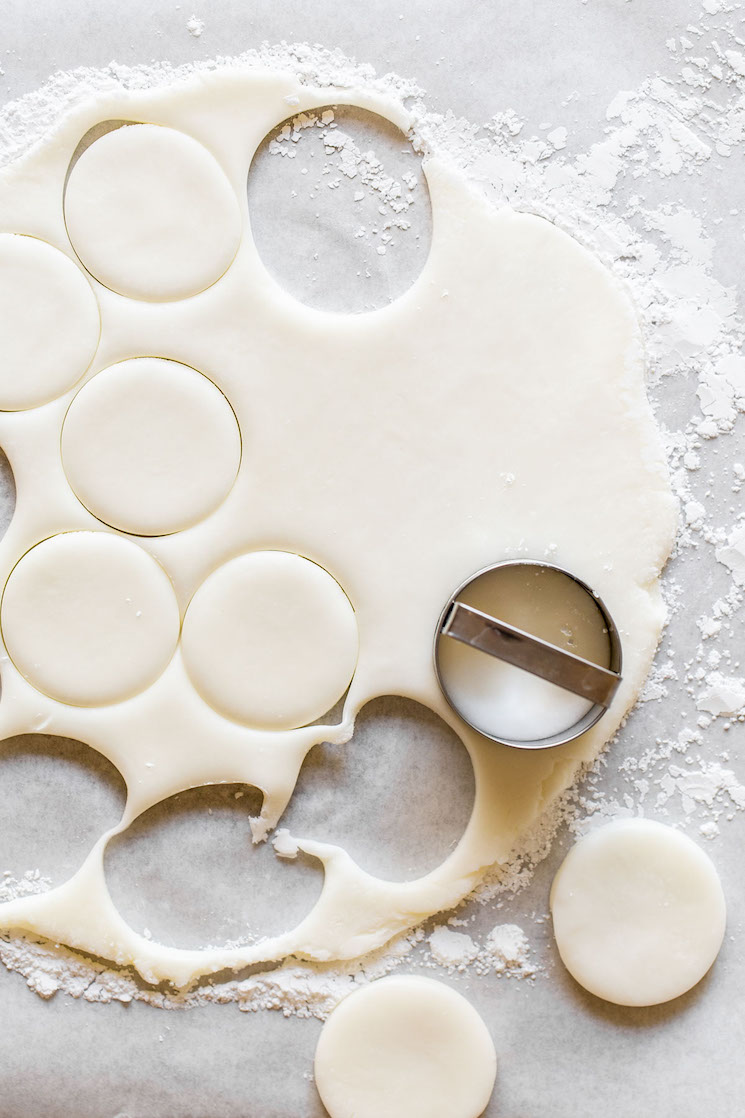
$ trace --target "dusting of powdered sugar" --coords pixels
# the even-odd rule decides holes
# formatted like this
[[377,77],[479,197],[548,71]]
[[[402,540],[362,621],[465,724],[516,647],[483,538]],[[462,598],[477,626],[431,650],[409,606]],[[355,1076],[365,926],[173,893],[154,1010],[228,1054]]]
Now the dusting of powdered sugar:
[[186,21],[186,28],[191,35],[195,38],[200,38],[204,30],[205,25],[203,20],[194,15],[193,15]]
[[[714,845],[725,840],[727,825],[745,806],[741,756],[745,710],[745,655],[739,630],[745,593],[745,450],[742,415],[745,411],[745,333],[728,250],[739,260],[743,250],[743,212],[735,196],[730,210],[709,215],[707,194],[745,152],[745,50],[723,0],[704,0],[699,24],[668,32],[669,68],[634,89],[619,91],[607,105],[593,142],[580,148],[571,128],[571,97],[560,108],[567,116],[534,134],[507,108],[482,125],[428,111],[422,92],[414,83],[308,45],[266,47],[242,56],[183,66],[118,67],[58,74],[42,89],[0,112],[0,165],[13,161],[48,134],[71,106],[98,93],[180,83],[203,71],[268,66],[293,72],[306,84],[368,89],[405,105],[414,118],[411,142],[418,152],[434,151],[457,166],[493,204],[543,214],[589,247],[625,282],[634,300],[646,337],[650,369],[649,390],[663,433],[681,509],[680,538],[662,585],[671,620],[640,702],[611,746],[526,834],[507,867],[491,872],[457,913],[397,938],[383,949],[351,963],[311,964],[291,960],[264,973],[209,980],[181,993],[146,986],[136,975],[29,936],[0,937],[0,959],[44,998],[58,991],[95,1001],[142,1001],[171,1010],[214,1002],[233,1002],[243,1011],[274,1008],[288,1014],[324,1016],[353,988],[404,965],[510,979],[535,979],[545,968],[524,927],[541,930],[548,906],[526,915],[519,902],[562,831],[576,837],[612,818],[645,815],[671,823]],[[310,134],[322,139],[327,186],[342,179],[380,204],[380,228],[361,230],[389,253],[407,236],[414,183],[393,175],[327,111],[295,117],[272,142],[272,154],[292,160]],[[0,899],[50,887],[38,873],[0,880]],[[288,853],[293,840],[278,832],[279,853]],[[191,34],[201,35],[203,23],[194,17],[186,24]]]
[[538,969],[531,959],[531,949],[526,934],[520,926],[513,924],[500,924],[492,928],[481,942],[476,941],[467,933],[456,931],[446,925],[438,925],[428,938],[429,956],[432,961],[452,974],[471,968],[479,975],[493,974],[524,978],[534,978]]
[[270,153],[291,159],[296,157],[304,130],[311,128],[320,129],[320,138],[327,158],[320,172],[326,177],[325,187],[337,191],[343,180],[354,184],[354,202],[363,202],[371,193],[377,204],[377,214],[383,217],[370,226],[359,224],[354,234],[355,239],[378,237],[376,251],[382,256],[394,242],[395,230],[408,231],[410,223],[405,214],[415,202],[414,191],[419,182],[413,172],[405,172],[400,180],[388,173],[373,149],[362,149],[351,134],[338,126],[333,109],[327,109],[320,113],[303,112],[284,124],[269,146]]

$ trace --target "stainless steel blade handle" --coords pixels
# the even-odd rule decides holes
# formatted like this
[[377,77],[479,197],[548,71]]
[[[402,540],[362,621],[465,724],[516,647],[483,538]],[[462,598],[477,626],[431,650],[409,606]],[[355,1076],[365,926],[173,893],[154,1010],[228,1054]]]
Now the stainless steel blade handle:
[[511,664],[605,708],[609,706],[621,682],[621,676],[612,670],[602,667],[461,602],[454,601],[444,619],[441,629],[442,634],[458,640],[507,663]]

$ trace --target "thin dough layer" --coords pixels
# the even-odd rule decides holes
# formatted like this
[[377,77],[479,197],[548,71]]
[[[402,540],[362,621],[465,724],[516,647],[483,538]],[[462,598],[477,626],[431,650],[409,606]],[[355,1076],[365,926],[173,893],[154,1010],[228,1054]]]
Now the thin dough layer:
[[[355,957],[465,897],[492,863],[507,861],[524,832],[616,731],[646,676],[665,615],[657,580],[674,536],[676,512],[659,437],[645,395],[641,339],[633,310],[622,286],[577,242],[538,216],[493,209],[435,152],[424,163],[434,219],[431,253],[414,287],[384,309],[352,317],[309,310],[285,294],[265,271],[248,232],[220,282],[184,301],[154,302],[211,282],[236,248],[236,210],[248,225],[245,184],[254,150],[294,104],[299,112],[339,101],[378,111],[406,131],[413,122],[404,108],[360,90],[312,89],[286,74],[218,69],[160,90],[112,92],[79,105],[48,142],[0,177],[0,204],[7,227],[24,231],[30,217],[39,236],[70,251],[61,205],[66,174],[81,137],[102,121],[129,118],[151,123],[105,135],[85,152],[71,173],[67,194],[106,146],[164,139],[162,151],[145,169],[156,168],[172,141],[219,168],[217,239],[221,254],[192,257],[187,241],[210,225],[156,224],[153,245],[110,222],[94,175],[88,185],[93,224],[79,211],[86,245],[133,300],[99,287],[103,344],[87,377],[134,355],[160,354],[208,373],[234,409],[245,444],[231,495],[208,518],[182,532],[139,540],[142,549],[168,571],[182,614],[211,574],[242,555],[266,551],[298,553],[333,575],[353,606],[360,652],[339,724],[290,727],[313,710],[292,706],[311,676],[298,678],[267,729],[247,724],[231,682],[231,718],[202,698],[210,662],[200,683],[188,637],[150,688],[116,707],[77,707],[42,694],[10,661],[3,666],[0,736],[38,727],[88,742],[118,766],[130,793],[121,829],[152,804],[189,786],[240,781],[264,791],[262,814],[251,826],[260,839],[280,821],[307,751],[317,742],[347,743],[358,711],[376,695],[399,694],[429,706],[454,728],[471,754],[476,786],[473,815],[461,840],[443,864],[417,880],[393,883],[368,875],[339,847],[296,834],[298,846],[324,862],[324,888],[316,906],[297,928],[254,945],[198,951],[169,949],[134,933],[117,913],[105,886],[102,838],[74,878],[53,891],[0,904],[0,927],[20,927],[138,969],[148,980],[187,984],[194,976],[294,955],[323,960]],[[437,620],[455,585],[500,558],[547,558],[579,575],[602,596],[622,633],[625,679],[609,711],[595,728],[565,747],[541,752],[500,748],[463,724],[445,703],[434,673],[432,646]],[[69,394],[34,412],[0,415],[0,438],[18,482],[18,506],[10,532],[0,543],[0,586],[26,551],[53,533],[101,527],[70,491],[59,451]],[[153,188],[159,214],[171,199]],[[141,151],[131,165],[143,171]]]
[[133,298],[161,300],[186,298],[211,285],[224,273],[234,257],[240,237],[240,220],[237,201],[223,172],[206,148],[182,132],[146,124],[132,124],[112,130],[88,146],[73,167],[65,190],[65,216],[72,245],[87,269],[106,287]]

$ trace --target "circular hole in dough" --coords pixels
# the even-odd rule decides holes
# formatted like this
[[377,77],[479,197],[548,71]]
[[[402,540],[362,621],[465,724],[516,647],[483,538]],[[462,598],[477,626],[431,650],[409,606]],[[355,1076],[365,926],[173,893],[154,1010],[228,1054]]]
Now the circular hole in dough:
[[[267,270],[290,295],[312,308],[337,312],[358,313],[388,305],[410,288],[422,271],[430,249],[432,230],[430,198],[421,157],[398,127],[380,115],[357,107],[343,105],[313,110],[283,121],[265,137],[253,157],[247,187],[252,236]],[[282,152],[299,158],[276,158]]]
[[252,787],[222,784],[183,791],[148,809],[108,844],[105,860],[107,886],[119,913],[134,930],[150,929],[155,940],[164,945],[193,949],[258,940],[283,933],[300,923],[317,902],[324,882],[321,863],[301,853],[296,859],[278,857],[271,842],[252,844],[249,817],[261,813],[262,794]]
[[332,843],[343,848],[367,873],[389,881],[407,881],[426,875],[446,860],[464,834],[473,810],[475,782],[472,760],[459,736],[435,713],[416,702],[397,696],[382,696],[365,705],[356,717],[353,736],[345,745],[320,743],[311,749],[304,760],[293,795],[281,822],[292,834]]
[[105,532],[81,532],[63,533],[43,541],[25,554],[10,574],[2,600],[1,622],[4,640],[13,664],[35,688],[60,701],[80,706],[108,704],[128,698],[150,685],[163,671],[175,650],[179,632],[179,611],[169,578],[156,561],[134,542]]
[[392,976],[373,983],[349,995],[335,1009],[322,1029],[315,1055],[315,1080],[321,1099],[332,1118],[477,1118],[488,1104],[496,1077],[496,1056],[491,1036],[475,1008],[461,995],[444,983],[418,976]]
[[33,237],[14,234],[0,234],[0,408],[7,411],[23,410],[46,403],[70,389],[86,371],[98,345],[100,326],[98,306],[90,285],[78,267],[60,251]]
[[127,794],[125,782],[115,766],[93,748],[78,740],[42,734],[23,734],[3,741],[0,751],[0,829],[3,868],[20,880],[31,865],[57,885],[70,878],[79,867],[101,835],[120,821]]
[[567,969],[583,987],[599,997],[621,1005],[640,1006],[659,1004],[682,995],[701,979],[714,962],[723,941],[726,916],[725,901],[717,872],[707,855],[685,834],[651,820],[622,820],[604,826],[582,838],[567,855],[554,880],[551,893],[551,907],[557,948]]
[[211,285],[229,268],[240,241],[240,213],[234,191],[217,161],[200,143],[182,132],[151,124],[132,124],[109,131],[86,149],[71,169],[65,193],[65,217],[70,239],[83,264],[102,284],[128,297],[150,300],[180,299],[192,295]]
[[241,439],[234,412],[222,392],[200,372],[179,363],[159,358],[137,358],[108,367],[83,386],[69,408],[62,432],[62,458],[68,481],[81,502],[102,522],[129,533],[148,536],[174,533],[203,519],[224,499],[234,483],[241,457]]
[[285,730],[308,724],[329,710],[346,690],[355,669],[358,651],[358,635],[354,611],[345,593],[333,577],[313,561],[281,550],[248,553],[227,563],[211,574],[197,591],[186,612],[182,636],[182,650],[186,669],[197,691],[220,714],[260,729]]

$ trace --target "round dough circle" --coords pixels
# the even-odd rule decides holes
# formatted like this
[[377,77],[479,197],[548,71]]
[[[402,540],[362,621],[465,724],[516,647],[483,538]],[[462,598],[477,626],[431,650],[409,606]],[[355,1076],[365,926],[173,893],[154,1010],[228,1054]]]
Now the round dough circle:
[[100,316],[93,291],[80,269],[63,253],[37,238],[15,234],[0,234],[0,409],[13,411],[35,407],[58,397],[74,385],[86,371],[97,348],[100,331]]
[[496,1054],[490,1034],[475,1008],[461,995],[443,983],[419,976],[392,976],[373,983],[352,993],[339,1004],[322,1029],[315,1054],[315,1080],[321,1099],[332,1118],[477,1118],[488,1104],[496,1077]]
[[240,463],[241,440],[234,412],[222,392],[200,372],[179,363],[159,358],[137,358],[108,367],[83,386],[69,408],[62,432],[62,458],[68,481],[81,502],[102,522],[129,533],[150,536],[176,532],[200,521],[217,507],[231,489]]
[[721,884],[711,860],[689,837],[667,826],[646,819],[616,821],[586,835],[570,851],[553,880],[551,906],[557,948],[566,967],[582,986],[599,997],[621,1005],[642,1006],[662,1003],[682,995],[701,979],[714,962],[722,943],[727,912]]
[[151,124],[131,124],[115,129],[89,145],[75,164],[68,179],[65,196],[65,218],[72,245],[87,269],[104,285],[128,297],[153,300],[178,299],[193,295],[214,283],[229,268],[240,241],[240,213],[233,189],[217,161],[199,142],[182,132]]
[[13,663],[35,688],[60,701],[81,707],[108,704],[131,697],[153,683],[172,657],[179,636],[179,610],[169,578],[157,562],[136,543],[102,531],[61,533],[38,544],[23,556],[9,576],[2,601],[1,620],[4,641]]
[[355,669],[358,651],[358,635],[354,611],[345,593],[329,573],[308,559],[281,550],[247,553],[218,568],[198,589],[187,610],[182,633],[182,648],[185,666],[198,692],[216,711],[232,719],[261,729],[284,730],[306,725],[327,712],[345,692]]

